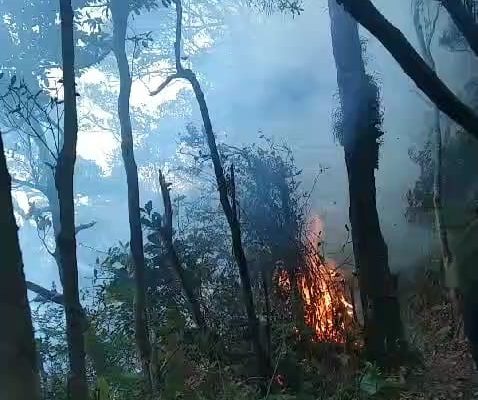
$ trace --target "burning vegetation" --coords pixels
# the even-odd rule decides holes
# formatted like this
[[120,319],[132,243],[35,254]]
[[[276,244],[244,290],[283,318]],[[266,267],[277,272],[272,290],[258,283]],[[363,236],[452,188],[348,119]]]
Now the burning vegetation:
[[[321,224],[319,219],[315,219],[311,225],[313,229],[306,242],[306,254],[304,258],[304,265],[297,268],[295,280],[303,312],[305,324],[312,330],[314,340],[322,342],[339,343],[345,343],[350,329],[354,323],[355,315],[353,296],[353,292],[348,290],[350,286],[346,279],[344,272],[333,262],[325,259],[318,249],[320,248]],[[282,295],[288,298],[292,296],[292,286],[290,274],[284,269],[280,269],[277,274],[277,283]]]

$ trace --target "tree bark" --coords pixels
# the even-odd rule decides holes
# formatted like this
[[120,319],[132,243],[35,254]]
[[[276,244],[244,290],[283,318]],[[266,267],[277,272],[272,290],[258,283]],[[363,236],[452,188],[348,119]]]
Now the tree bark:
[[474,137],[478,139],[478,116],[454,94],[428,65],[408,41],[399,29],[392,24],[378,11],[370,0],[336,0],[337,4],[342,4],[352,17],[380,41],[398,63],[402,69],[437,107],[451,119],[461,126]]
[[329,0],[329,6],[333,51],[337,69],[337,77],[342,113],[342,134],[340,139],[344,149],[349,185],[350,208],[349,212],[355,261],[358,272],[364,315],[366,349],[368,358],[383,365],[390,359],[390,355],[397,353],[398,342],[403,339],[399,305],[396,295],[394,280],[390,272],[388,262],[388,250],[381,232],[376,204],[375,170],[378,166],[378,142],[381,132],[374,117],[378,110],[378,93],[370,78],[365,71],[357,25],[343,9],[337,5],[336,0]]
[[467,41],[470,47],[477,57],[478,55],[478,25],[468,9],[466,7],[462,0],[440,0],[441,3],[447,11],[455,24]]
[[270,365],[265,351],[260,338],[259,322],[256,314],[248,265],[243,248],[240,224],[229,200],[227,183],[217,147],[206,101],[199,83],[194,73],[189,70],[183,70],[184,78],[190,82],[196,97],[199,106],[203,121],[207,140],[213,163],[214,170],[222,207],[231,231],[233,252],[239,271],[242,287],[243,301],[245,305],[248,318],[248,326],[253,344],[258,360],[260,373],[265,377],[269,375]]
[[145,262],[140,214],[139,181],[137,167],[134,155],[134,150],[130,111],[130,100],[132,81],[128,60],[125,47],[127,25],[129,14],[129,8],[128,1],[120,0],[111,0],[111,10],[113,21],[113,50],[116,60],[120,78],[120,91],[118,99],[118,113],[121,131],[121,151],[127,179],[128,201],[128,210],[130,233],[130,245],[135,274],[135,336],[141,362],[147,392],[152,395],[154,388],[153,369],[151,363],[151,346],[147,313],[147,286],[145,280]]
[[76,250],[74,198],[74,169],[76,158],[76,149],[78,128],[77,117],[76,94],[74,64],[73,10],[71,4],[71,0],[60,0],[61,39],[63,67],[64,106],[64,132],[63,145],[60,152],[55,170],[55,183],[58,195],[60,222],[60,230],[56,239],[59,257],[63,272],[65,312],[66,318],[66,327],[70,372],[68,379],[68,388],[69,398],[73,400],[86,400],[88,396],[83,331],[83,319],[79,297],[78,272]]
[[37,360],[30,309],[27,297],[27,292],[22,259],[18,238],[11,194],[11,178],[7,168],[3,145],[3,140],[0,132],[0,223],[1,229],[0,252],[2,261],[0,271],[0,319],[3,323],[0,329],[0,399],[31,400],[40,400],[40,385]]
[[265,378],[270,374],[270,363],[260,337],[259,323],[254,303],[249,269],[242,242],[240,223],[234,210],[228,195],[228,185],[226,180],[222,163],[217,147],[214,133],[204,93],[196,76],[192,70],[183,68],[181,61],[182,13],[182,5],[181,0],[174,0],[176,7],[176,28],[175,57],[176,73],[168,77],[151,95],[156,95],[175,79],[185,79],[190,83],[197,101],[203,122],[205,136],[210,151],[221,204],[231,232],[233,253],[238,266],[241,283],[243,299],[248,320],[248,327],[258,364],[259,373]]
[[[442,178],[442,155],[443,151],[442,138],[441,119],[440,110],[435,106],[433,110],[433,128],[435,137],[434,150],[433,193],[433,197],[435,224],[440,243],[444,276],[448,275],[453,259],[448,239],[448,233],[444,219],[442,201],[442,189],[443,185]],[[439,9],[437,9],[436,17],[431,24],[422,24],[419,3],[415,1],[413,13],[413,19],[420,50],[424,59],[434,72],[436,70],[436,66],[431,47],[436,28],[436,24],[439,14]],[[453,289],[450,290],[450,299],[456,312],[455,298]],[[424,26],[429,30],[426,34],[424,30]]]
[[198,326],[205,334],[208,330],[206,321],[202,312],[199,300],[192,285],[187,273],[183,267],[180,260],[173,242],[173,223],[172,219],[173,215],[172,210],[172,205],[168,185],[163,174],[159,170],[159,180],[163,201],[164,208],[163,225],[161,231],[161,238],[166,247],[171,264],[177,275],[189,304],[195,321]]

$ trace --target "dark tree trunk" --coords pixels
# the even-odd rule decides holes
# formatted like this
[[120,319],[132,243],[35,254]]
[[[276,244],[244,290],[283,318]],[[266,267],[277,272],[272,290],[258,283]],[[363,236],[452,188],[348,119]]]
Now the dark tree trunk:
[[17,232],[17,227],[13,211],[13,206],[11,194],[11,178],[8,171],[5,158],[2,137],[0,132],[0,225],[1,229],[0,252],[1,257],[0,278],[0,321],[3,321],[0,328],[0,399],[31,400],[40,400],[40,385],[30,309],[27,297],[27,292],[22,259]]
[[163,224],[161,234],[162,241],[165,245],[171,264],[179,279],[185,295],[190,307],[195,321],[200,329],[205,333],[207,332],[207,324],[202,311],[198,297],[194,289],[193,284],[189,278],[187,272],[183,267],[180,260],[173,242],[173,219],[172,207],[168,185],[165,180],[164,176],[160,170],[159,172],[159,181],[163,200],[164,208]]
[[352,149],[344,149],[349,183],[350,208],[349,213],[352,231],[354,253],[359,279],[363,309],[366,310],[365,335],[367,353],[369,358],[384,365],[391,356],[396,356],[403,339],[400,309],[396,293],[396,285],[389,269],[388,262],[388,252],[386,244],[381,233],[376,205],[376,195],[374,167],[366,156],[360,154],[370,150],[366,143],[360,143]]
[[359,276],[359,282],[364,312],[366,348],[369,358],[382,364],[390,353],[396,353],[397,345],[402,339],[402,329],[399,306],[395,291],[395,283],[388,266],[388,250],[381,232],[376,204],[375,170],[378,166],[378,141],[381,136],[378,99],[378,90],[365,71],[362,55],[362,50],[357,25],[345,11],[333,0],[329,0],[329,9],[331,20],[331,30],[333,49],[337,70],[337,75],[342,113],[340,139],[344,149],[349,185],[350,208],[349,212],[355,261]]
[[79,298],[78,273],[76,251],[74,196],[74,169],[76,158],[77,132],[78,134],[74,61],[73,12],[70,0],[60,0],[60,11],[62,46],[63,74],[64,100],[64,134],[63,145],[59,155],[55,171],[55,183],[58,195],[60,222],[60,230],[56,239],[59,257],[63,272],[65,312],[66,318],[66,328],[70,370],[68,385],[69,398],[73,400],[86,400],[88,395],[83,332],[83,317]]
[[128,210],[130,233],[130,245],[135,274],[135,336],[140,358],[147,391],[151,394],[154,389],[151,360],[151,344],[150,340],[147,313],[147,300],[146,296],[147,286],[145,280],[145,264],[142,229],[140,217],[140,206],[138,173],[134,153],[133,137],[130,114],[130,98],[132,82],[125,46],[127,25],[129,14],[129,2],[124,0],[112,0],[111,9],[113,21],[113,50],[116,58],[120,80],[120,91],[118,99],[118,113],[121,131],[121,149],[127,179],[128,201]]
[[380,41],[398,63],[402,69],[439,109],[476,138],[478,138],[478,116],[456,96],[428,65],[403,35],[401,31],[394,26],[378,11],[370,0],[336,0],[337,4],[342,4],[353,17],[358,22]]
[[221,204],[231,232],[233,253],[238,266],[241,283],[243,299],[247,314],[249,331],[254,349],[257,357],[259,371],[263,378],[270,374],[270,363],[260,337],[259,321],[256,314],[248,265],[243,248],[240,223],[229,198],[228,191],[228,186],[223,167],[217,147],[208,108],[200,83],[192,70],[183,68],[181,61],[182,13],[182,5],[181,0],[174,0],[176,7],[176,28],[175,57],[176,73],[168,77],[151,95],[159,94],[173,79],[186,79],[191,85],[198,104],[203,122],[206,139],[211,155]]
[[265,377],[269,375],[270,371],[269,361],[260,338],[259,322],[256,314],[248,265],[243,248],[242,242],[240,222],[239,222],[228,197],[228,187],[219,153],[217,147],[207,105],[200,85],[194,73],[189,70],[183,70],[184,78],[190,82],[196,97],[199,106],[203,121],[207,140],[213,163],[221,204],[231,232],[233,252],[239,271],[242,287],[243,300],[245,305],[248,319],[248,326],[253,344],[258,360],[260,373]]
[[446,10],[447,10],[453,21],[465,38],[473,52],[478,56],[478,25],[475,20],[474,16],[466,6],[462,0],[441,0],[441,2]]

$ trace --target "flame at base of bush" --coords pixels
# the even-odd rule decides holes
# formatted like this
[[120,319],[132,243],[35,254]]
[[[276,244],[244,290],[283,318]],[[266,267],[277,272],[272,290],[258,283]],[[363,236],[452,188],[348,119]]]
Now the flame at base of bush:
[[[335,343],[345,343],[348,335],[355,325],[354,295],[350,288],[351,282],[347,283],[344,273],[332,262],[328,261],[317,251],[317,238],[321,238],[322,230],[322,223],[318,217],[311,221],[312,225],[312,232],[307,240],[306,253],[303,265],[295,271],[295,281],[302,304],[305,324],[312,330],[316,341]],[[291,298],[291,280],[288,272],[284,269],[279,269],[277,276],[277,281],[280,292],[288,298]]]
[[[305,323],[314,333],[313,339],[321,342],[346,343],[348,329],[352,327],[354,321],[352,304],[347,298],[347,287],[343,273],[321,261],[317,258],[314,262],[309,261],[308,265],[297,273],[296,283],[301,299]],[[291,296],[291,283],[288,272],[282,269],[278,273],[278,286],[285,296]]]

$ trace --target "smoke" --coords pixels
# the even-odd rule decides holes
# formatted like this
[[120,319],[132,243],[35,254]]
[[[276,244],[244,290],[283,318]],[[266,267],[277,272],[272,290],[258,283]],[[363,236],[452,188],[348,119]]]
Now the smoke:
[[[298,166],[302,171],[303,189],[310,190],[317,181],[311,200],[312,211],[324,221],[327,250],[332,253],[340,249],[347,237],[345,226],[348,222],[348,193],[343,151],[333,134],[333,114],[338,104],[336,74],[331,45],[329,17],[325,0],[313,1],[305,1],[303,14],[293,17],[285,14],[261,15],[255,10],[244,8],[225,17],[226,29],[216,42],[191,57],[191,63],[203,84],[214,127],[219,138],[231,144],[243,144],[256,141],[261,133],[286,140],[292,149]],[[433,240],[428,233],[406,222],[404,216],[406,205],[405,194],[417,178],[418,170],[408,157],[409,146],[421,143],[427,130],[426,115],[430,106],[380,44],[361,29],[361,35],[367,42],[367,71],[375,75],[381,90],[385,134],[380,151],[380,169],[376,172],[379,214],[384,235],[389,247],[392,269],[412,268],[416,260],[426,254]],[[90,207],[82,207],[77,218],[81,222],[95,220],[99,222],[93,229],[84,232],[78,241],[102,249],[128,237],[125,179],[120,167],[114,167],[109,185],[101,186],[83,180],[80,189],[86,195],[94,189],[95,195]],[[179,96],[176,101],[172,95],[169,105],[158,103],[157,121],[138,156],[138,164],[161,165],[172,159],[176,149],[178,132],[184,131],[186,123],[193,122],[200,126],[201,120],[193,98]],[[56,268],[48,257],[39,256],[38,246],[32,246],[36,233],[33,229],[26,227],[20,231],[27,274],[47,285],[56,277]],[[409,2],[375,0],[376,4],[387,17],[402,30],[411,42],[415,41]],[[456,73],[461,63],[437,46],[437,64],[441,75],[456,89],[461,87]],[[82,279],[92,275],[91,265],[98,253],[79,247]],[[149,179],[142,184],[142,201],[160,199]],[[156,17],[151,16],[144,19],[138,18],[133,21],[135,31],[149,30]],[[86,133],[81,146],[95,146],[95,135]],[[163,112],[177,107],[182,111],[179,115]],[[100,188],[108,189],[111,199],[98,193]],[[133,99],[132,103],[149,103],[144,99]],[[100,206],[95,206],[95,200],[102,200]],[[104,168],[104,158],[98,163]]]
[[[254,140],[259,129],[266,134],[286,139],[292,147],[299,167],[303,170],[304,187],[309,189],[323,166],[327,170],[320,174],[312,200],[312,209],[324,219],[327,248],[332,252],[339,250],[347,236],[345,226],[348,221],[348,200],[346,174],[342,149],[334,138],[332,115],[338,104],[335,68],[331,45],[329,18],[325,1],[305,3],[305,13],[293,19],[289,16],[275,15],[269,17],[257,16],[253,12],[229,18],[230,35],[218,46],[202,58],[198,67],[212,86],[207,92],[212,115],[217,129],[227,132],[229,141],[242,143]],[[414,261],[428,251],[430,240],[429,234],[407,223],[404,217],[406,206],[405,193],[413,184],[417,176],[417,167],[408,159],[408,148],[415,143],[420,143],[420,137],[426,133],[425,114],[428,106],[417,94],[415,88],[384,49],[362,29],[360,34],[367,42],[367,71],[374,74],[381,88],[385,135],[380,151],[380,167],[377,174],[378,207],[384,235],[389,247],[392,269],[411,267]],[[414,41],[414,32],[408,5],[381,1],[383,12]]]

